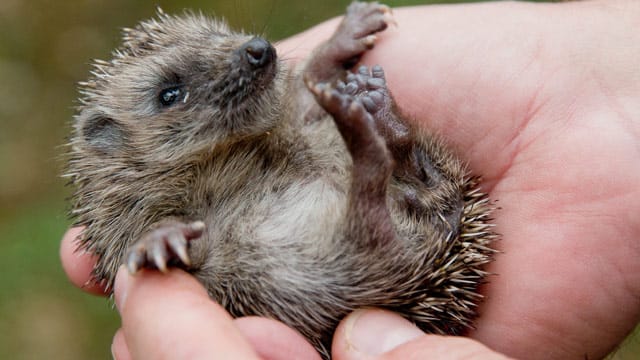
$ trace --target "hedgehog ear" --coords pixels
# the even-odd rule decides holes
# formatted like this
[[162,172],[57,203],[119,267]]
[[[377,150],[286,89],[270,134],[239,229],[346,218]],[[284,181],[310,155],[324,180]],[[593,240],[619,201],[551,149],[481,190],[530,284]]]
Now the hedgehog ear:
[[121,149],[125,142],[125,132],[121,125],[117,124],[113,119],[103,114],[88,114],[81,122],[81,135],[89,146],[91,148],[99,152],[106,154],[112,154]]

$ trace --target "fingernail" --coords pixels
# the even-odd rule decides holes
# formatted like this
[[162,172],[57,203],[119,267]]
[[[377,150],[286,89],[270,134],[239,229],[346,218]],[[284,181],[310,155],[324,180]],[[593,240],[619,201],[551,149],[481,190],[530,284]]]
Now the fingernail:
[[122,312],[125,303],[127,298],[129,285],[129,273],[124,265],[119,268],[115,278],[114,285],[114,298],[117,309]]
[[114,360],[119,360],[119,358],[117,354],[116,347],[116,343],[115,345],[116,340],[115,336],[112,341],[111,348],[110,347],[112,358]]
[[118,357],[117,359],[116,355],[113,342],[112,341],[111,349],[110,347],[112,358],[114,360],[118,360]]
[[121,328],[116,331],[116,332],[113,338],[111,348],[111,352],[113,360],[131,360],[131,355],[129,354],[124,335],[124,330]]
[[379,355],[387,352],[398,346],[425,334],[422,331],[409,321],[394,313],[388,311],[371,309],[365,310],[357,310],[349,316],[345,325],[345,337],[350,350],[363,354],[370,355]]

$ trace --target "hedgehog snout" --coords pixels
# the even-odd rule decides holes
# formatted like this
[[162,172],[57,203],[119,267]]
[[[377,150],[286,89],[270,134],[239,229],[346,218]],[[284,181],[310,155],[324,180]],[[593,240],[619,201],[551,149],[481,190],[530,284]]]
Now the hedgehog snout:
[[276,57],[276,52],[272,45],[267,41],[259,37],[254,37],[239,48],[241,61],[245,62],[254,69],[262,68],[272,64]]

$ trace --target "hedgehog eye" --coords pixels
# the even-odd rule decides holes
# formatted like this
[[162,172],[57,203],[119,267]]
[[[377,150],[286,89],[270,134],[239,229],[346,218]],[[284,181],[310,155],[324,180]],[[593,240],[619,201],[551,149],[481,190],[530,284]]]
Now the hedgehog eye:
[[172,87],[164,89],[160,92],[159,97],[160,102],[163,106],[167,107],[172,105],[183,96],[183,89],[179,86],[175,86],[177,87]]

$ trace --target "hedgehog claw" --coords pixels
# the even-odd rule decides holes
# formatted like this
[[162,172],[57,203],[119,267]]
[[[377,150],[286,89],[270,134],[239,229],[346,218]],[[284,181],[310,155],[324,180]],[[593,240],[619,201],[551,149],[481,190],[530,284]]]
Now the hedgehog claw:
[[188,266],[192,264],[187,253],[187,242],[185,238],[180,236],[175,236],[177,235],[173,234],[168,237],[167,243],[172,252],[179,258],[182,263]]
[[168,267],[176,263],[189,267],[192,264],[188,254],[189,240],[196,239],[201,236],[205,228],[204,222],[200,221],[189,223],[184,223],[175,221],[171,221],[158,225],[152,230],[144,236],[130,249],[126,259],[126,264],[130,273],[134,274],[142,268],[158,269],[162,272],[168,272]]
[[129,272],[129,273],[133,275],[133,274],[137,273],[144,264],[144,256],[141,250],[142,249],[135,249],[139,251],[131,251],[128,256],[127,259],[126,265]]

